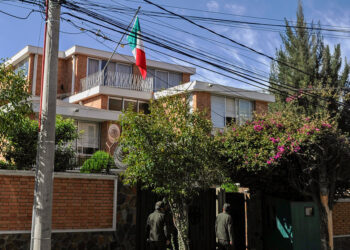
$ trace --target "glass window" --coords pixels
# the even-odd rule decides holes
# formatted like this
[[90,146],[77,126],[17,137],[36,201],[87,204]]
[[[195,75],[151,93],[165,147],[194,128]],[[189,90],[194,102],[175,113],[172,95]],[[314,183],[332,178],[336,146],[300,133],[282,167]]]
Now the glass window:
[[87,74],[88,76],[93,74],[99,71],[99,60],[89,58],[88,61],[88,70]]
[[137,112],[137,101],[133,100],[124,100],[124,109],[126,110],[130,108],[131,105],[132,107],[132,111]]
[[109,101],[109,110],[120,111],[124,110],[123,109],[123,101],[122,99],[118,99],[110,98]]
[[179,85],[182,83],[182,74],[173,72],[169,72],[169,86],[168,86],[169,88],[172,87]]
[[15,70],[14,70],[17,75],[20,72],[24,74],[24,76],[28,76],[29,59],[27,58],[23,60],[15,66]]
[[139,102],[139,112],[141,113],[148,114],[150,113],[149,108],[149,104],[144,102]]
[[89,155],[91,155],[99,149],[99,136],[98,129],[99,127],[97,123],[78,122],[78,131],[80,135],[80,136],[77,141],[77,148],[78,154]]
[[211,95],[211,115],[213,126],[214,127],[219,128],[223,128],[225,125],[225,97],[221,96],[219,96]]
[[117,64],[117,72],[127,74],[132,74],[132,69],[131,65],[121,64]]
[[156,71],[155,84],[155,90],[157,91],[168,88],[168,72],[162,71]]
[[240,99],[239,102],[239,108],[238,112],[239,124],[243,124],[247,121],[252,119],[253,108],[253,104],[251,101]]
[[226,126],[230,125],[230,124],[235,122],[235,116],[236,118],[235,112],[236,108],[235,107],[235,100],[232,98],[227,98],[226,96],[226,113],[225,118],[226,122]]
[[105,69],[109,72],[116,72],[116,63],[112,62],[110,62],[109,64],[108,62],[107,69]]

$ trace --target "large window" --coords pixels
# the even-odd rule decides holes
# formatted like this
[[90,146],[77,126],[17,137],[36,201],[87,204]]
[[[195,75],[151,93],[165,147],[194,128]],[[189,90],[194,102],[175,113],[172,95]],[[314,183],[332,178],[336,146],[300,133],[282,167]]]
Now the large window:
[[253,115],[253,102],[248,100],[240,99],[236,99],[228,97],[211,95],[211,116],[214,127],[218,128],[222,128],[236,122],[242,124],[247,121],[252,119]]
[[[88,58],[87,76],[91,75],[102,70],[105,66],[107,62],[106,60],[101,60],[90,58]],[[117,72],[127,74],[132,74],[132,66],[128,64],[124,64],[113,62],[109,62],[107,66],[106,71],[111,72]]]
[[99,131],[99,124],[97,123],[85,122],[78,121],[78,131],[80,135],[78,139],[77,140],[77,150],[78,156],[89,156],[91,155],[99,149],[100,138]]
[[179,85],[182,83],[182,73],[164,71],[160,70],[151,69],[147,69],[147,75],[154,78],[154,91],[158,91],[172,87]]
[[20,72],[24,74],[24,76],[26,76],[27,78],[28,72],[29,62],[29,58],[27,58],[23,60],[15,66],[15,73],[19,73]]
[[131,99],[127,99],[114,97],[110,97],[109,99],[108,106],[109,104],[108,109],[110,110],[117,111],[121,111],[125,110],[131,106],[134,112],[141,112],[147,114],[149,113],[149,105],[147,102],[138,100]]

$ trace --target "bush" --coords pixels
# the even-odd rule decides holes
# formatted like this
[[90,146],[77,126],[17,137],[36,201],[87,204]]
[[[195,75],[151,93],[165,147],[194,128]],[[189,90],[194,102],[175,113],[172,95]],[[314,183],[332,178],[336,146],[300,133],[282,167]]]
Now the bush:
[[[32,120],[28,117],[26,117],[20,121],[15,128],[6,135],[4,145],[1,149],[3,155],[7,162],[14,165],[19,170],[31,170],[36,163],[38,132],[38,121]],[[55,171],[63,171],[74,167],[73,163],[75,156],[75,152],[71,147],[67,145],[78,137],[77,129],[72,119],[65,119],[60,116],[56,116],[55,145],[56,143],[55,160]]]
[[110,168],[114,166],[115,166],[115,164],[112,157],[106,152],[102,151],[98,151],[94,153],[90,159],[86,160],[80,170],[83,173],[100,173],[104,171],[107,173],[109,173]]

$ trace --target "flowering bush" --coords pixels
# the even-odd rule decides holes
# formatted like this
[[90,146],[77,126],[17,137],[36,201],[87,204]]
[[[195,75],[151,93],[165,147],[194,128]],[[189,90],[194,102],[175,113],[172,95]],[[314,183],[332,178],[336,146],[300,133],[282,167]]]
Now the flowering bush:
[[313,143],[320,136],[331,131],[336,130],[336,125],[328,117],[319,115],[312,118],[302,115],[291,108],[280,112],[271,113],[266,115],[256,116],[255,121],[246,122],[243,126],[234,125],[223,133],[216,136],[223,144],[223,148],[222,152],[224,156],[231,165],[238,169],[242,167],[249,170],[260,170],[274,166],[290,155],[300,152],[308,143]]

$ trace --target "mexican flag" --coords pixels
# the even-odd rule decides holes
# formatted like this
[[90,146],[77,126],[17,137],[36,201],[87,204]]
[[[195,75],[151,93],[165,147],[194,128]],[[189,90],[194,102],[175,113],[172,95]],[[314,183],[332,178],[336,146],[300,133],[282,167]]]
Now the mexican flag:
[[146,63],[146,58],[144,50],[143,43],[141,39],[141,31],[138,17],[137,16],[133,27],[130,33],[127,38],[128,42],[132,49],[132,52],[134,56],[136,61],[136,65],[137,65],[140,71],[143,78],[144,79],[145,79],[147,74]]

